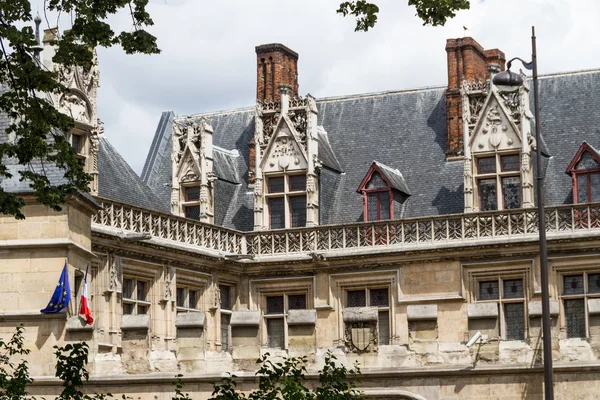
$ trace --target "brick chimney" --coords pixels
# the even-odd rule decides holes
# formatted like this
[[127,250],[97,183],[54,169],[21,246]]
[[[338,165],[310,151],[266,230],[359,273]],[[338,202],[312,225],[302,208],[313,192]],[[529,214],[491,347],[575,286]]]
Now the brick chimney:
[[279,85],[289,85],[292,89],[291,98],[298,97],[298,71],[297,66],[298,54],[282,44],[274,43],[262,45],[256,47],[257,61],[257,100],[270,101],[278,101],[280,96],[278,89]]
[[498,64],[501,70],[505,70],[505,56],[503,52],[497,49],[484,50],[482,46],[470,37],[454,39],[448,39],[446,46],[447,57],[448,87],[446,93],[447,135],[447,147],[446,156],[450,158],[462,155],[463,149],[462,98],[460,92],[463,80],[470,82],[477,81],[484,81],[489,78],[488,64]]

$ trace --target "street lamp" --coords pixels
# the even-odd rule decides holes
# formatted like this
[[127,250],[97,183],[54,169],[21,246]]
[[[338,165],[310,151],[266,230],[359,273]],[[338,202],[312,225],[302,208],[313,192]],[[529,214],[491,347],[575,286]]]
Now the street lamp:
[[493,83],[502,91],[516,91],[523,83],[523,77],[509,70],[513,60],[520,60],[527,70],[533,70],[534,104],[535,123],[537,150],[536,164],[537,170],[536,182],[537,196],[538,222],[540,254],[541,284],[542,288],[543,348],[544,380],[544,391],[546,400],[553,400],[552,344],[550,326],[549,288],[548,275],[547,247],[545,223],[543,180],[541,158],[542,160],[541,143],[541,123],[539,115],[539,96],[536,46],[535,27],[532,27],[532,61],[528,63],[517,57],[507,62],[507,70],[496,74],[493,79]]

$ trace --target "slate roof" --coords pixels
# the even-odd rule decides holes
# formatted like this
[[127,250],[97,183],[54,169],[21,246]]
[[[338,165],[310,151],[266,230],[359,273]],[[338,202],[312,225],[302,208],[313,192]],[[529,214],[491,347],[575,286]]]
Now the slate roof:
[[105,137],[101,137],[100,140],[98,162],[99,175],[98,176],[98,195],[101,197],[157,211],[166,212],[170,212],[170,208],[169,203],[161,201],[155,193],[144,183],[127,163],[108,141]]
[[393,188],[400,191],[405,194],[410,195],[411,194],[406,183],[402,174],[399,170],[390,168],[386,165],[375,161],[374,163],[379,167],[381,172],[387,179],[392,187]]

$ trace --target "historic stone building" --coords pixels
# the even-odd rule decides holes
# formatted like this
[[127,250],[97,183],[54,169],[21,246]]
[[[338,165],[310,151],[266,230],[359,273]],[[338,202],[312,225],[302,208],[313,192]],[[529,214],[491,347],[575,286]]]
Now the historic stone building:
[[[359,386],[366,396],[393,399],[541,399],[543,384],[541,361],[541,301],[534,162],[537,148],[542,149],[545,187],[556,398],[596,398],[600,385],[600,203],[600,153],[592,146],[600,144],[600,69],[540,77],[541,121],[533,121],[529,81],[515,92],[501,92],[489,79],[504,67],[506,57],[500,50],[485,50],[472,38],[447,40],[448,86],[317,99],[299,94],[298,54],[281,44],[257,46],[257,103],[249,108],[195,115],[162,114],[141,177],[137,176],[101,133],[96,113],[97,66],[89,71],[59,71],[72,93],[52,101],[78,121],[70,139],[94,179],[91,194],[72,198],[60,213],[29,202],[25,222],[2,216],[0,223],[0,335],[7,336],[19,322],[25,326],[36,395],[50,396],[60,390],[53,376],[53,345],[84,340],[90,345],[91,389],[143,399],[167,399],[173,394],[172,377],[181,372],[193,399],[209,398],[213,383],[226,371],[239,375],[242,389],[252,388],[256,358],[268,351],[273,357],[308,355],[311,374],[318,370],[326,351],[332,351],[342,363],[359,362],[364,373]],[[40,315],[51,296],[65,259],[68,263],[73,300],[66,314]],[[85,326],[76,313],[84,270],[91,266],[90,292],[94,326]],[[15,180],[1,182],[4,188],[27,195],[28,186]],[[534,123],[542,124],[543,143],[534,142]],[[469,348],[465,343],[478,331],[483,338]],[[8,122],[1,117],[0,133]]]

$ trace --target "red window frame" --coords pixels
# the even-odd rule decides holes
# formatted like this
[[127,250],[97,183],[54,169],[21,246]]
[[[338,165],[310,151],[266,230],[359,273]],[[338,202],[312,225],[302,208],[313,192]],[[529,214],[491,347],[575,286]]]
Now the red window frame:
[[[596,174],[600,174],[600,168],[595,168],[593,169],[581,170],[577,170],[572,172],[573,187],[573,198],[574,204],[592,203],[592,195],[591,184],[591,176]],[[588,199],[583,202],[580,201],[579,196],[579,178],[583,176],[587,177],[586,178],[588,191],[587,193]]]
[[365,222],[369,222],[369,194],[377,194],[376,200],[377,210],[377,217],[376,221],[382,220],[381,213],[381,206],[380,193],[388,193],[388,205],[389,219],[393,219],[393,196],[391,188],[388,185],[388,188],[379,188],[375,189],[363,190],[364,218]]

